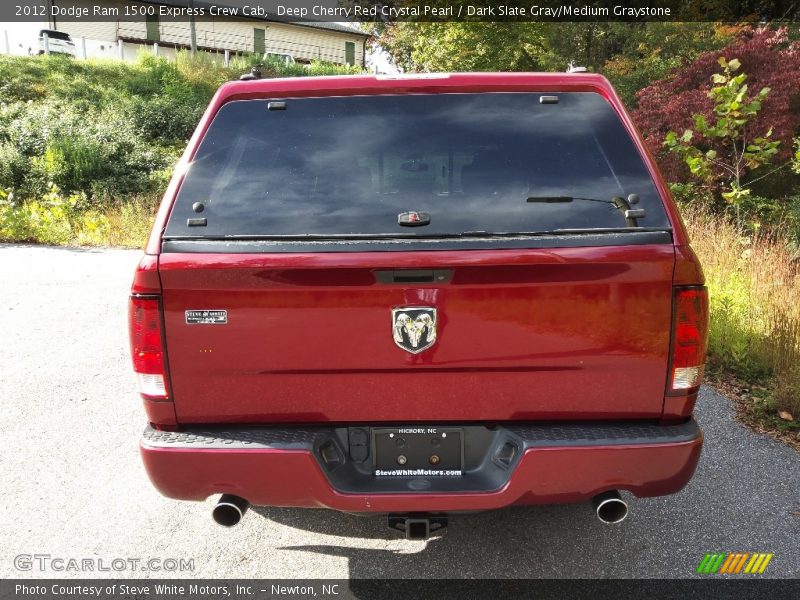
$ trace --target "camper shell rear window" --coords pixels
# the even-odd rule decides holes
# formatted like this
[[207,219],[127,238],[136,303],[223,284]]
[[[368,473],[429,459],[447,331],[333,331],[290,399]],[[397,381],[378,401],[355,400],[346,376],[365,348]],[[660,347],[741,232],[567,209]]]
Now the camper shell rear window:
[[[586,92],[389,95],[228,101],[216,114],[187,169],[165,232],[165,239],[340,237],[380,238],[542,233],[581,230],[670,229],[664,207],[643,159],[613,107],[599,94]],[[639,216],[631,221],[620,198]]]

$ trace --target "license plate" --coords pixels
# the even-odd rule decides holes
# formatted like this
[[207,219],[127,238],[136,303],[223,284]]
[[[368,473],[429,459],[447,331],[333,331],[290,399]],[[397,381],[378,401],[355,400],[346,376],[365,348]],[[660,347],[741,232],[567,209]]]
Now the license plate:
[[463,474],[463,433],[461,429],[455,428],[420,427],[372,429],[372,441],[375,472],[375,476],[399,476],[403,477],[434,476],[459,476]]

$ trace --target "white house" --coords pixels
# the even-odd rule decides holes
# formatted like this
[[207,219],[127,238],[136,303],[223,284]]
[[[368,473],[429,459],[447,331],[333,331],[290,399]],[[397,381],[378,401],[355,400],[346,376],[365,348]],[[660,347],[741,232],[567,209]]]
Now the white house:
[[[316,22],[292,23],[240,17],[235,18],[202,16],[195,19],[195,36],[197,49],[214,52],[248,53],[290,55],[297,62],[306,63],[319,60],[340,64],[365,65],[366,45],[369,35],[353,25],[329,22]],[[46,27],[68,33],[76,41],[83,38],[89,41],[89,54],[110,56],[118,52],[118,44],[122,41],[124,58],[133,58],[142,46],[158,44],[160,54],[173,57],[176,49],[191,47],[191,27],[188,21],[160,19],[156,10],[154,15],[142,17],[140,21],[120,20],[91,21],[51,19]],[[157,2],[126,2],[122,0],[109,0],[103,6],[118,7],[123,15],[124,5],[148,5],[169,4],[168,0]],[[70,6],[94,5],[86,0],[67,0]],[[62,0],[49,0],[57,6]]]

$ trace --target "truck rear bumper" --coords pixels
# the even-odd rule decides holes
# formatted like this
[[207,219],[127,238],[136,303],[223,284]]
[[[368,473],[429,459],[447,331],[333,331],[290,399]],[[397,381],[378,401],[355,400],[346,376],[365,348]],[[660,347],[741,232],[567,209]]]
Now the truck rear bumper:
[[438,512],[488,510],[516,504],[568,503],[586,501],[601,492],[614,489],[627,490],[640,497],[667,495],[681,490],[693,475],[699,459],[703,436],[694,419],[675,425],[640,423],[521,424],[489,429],[473,426],[481,440],[483,457],[458,477],[374,477],[368,460],[356,465],[347,446],[348,428],[327,427],[189,428],[180,432],[157,431],[148,426],[141,440],[141,454],[148,474],[155,487],[166,497],[187,500],[203,500],[216,493],[235,494],[255,505],[291,507],[321,507],[350,512]]

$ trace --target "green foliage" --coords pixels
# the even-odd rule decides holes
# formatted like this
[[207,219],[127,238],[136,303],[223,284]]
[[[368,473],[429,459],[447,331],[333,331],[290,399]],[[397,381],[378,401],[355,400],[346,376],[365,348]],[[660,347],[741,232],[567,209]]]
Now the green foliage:
[[674,199],[681,207],[690,205],[697,206],[701,206],[713,209],[715,201],[714,195],[710,193],[708,189],[695,183],[670,183],[669,188]]
[[9,160],[0,170],[0,186],[14,190],[18,198],[37,199],[47,192],[51,183],[68,192],[81,192],[92,202],[111,196],[153,190],[163,182],[162,171],[171,167],[178,155],[178,149],[171,144],[153,143],[128,116],[123,108],[118,111],[91,109],[80,111],[58,99],[49,99],[25,105],[22,111],[12,104],[4,124],[0,115],[0,136],[6,137],[0,146],[0,154]]
[[[536,70],[541,67],[539,57],[544,49],[543,32],[547,25],[537,22],[515,23],[479,22],[417,23],[405,22],[382,28],[381,42],[389,50],[397,65],[409,71],[504,71]],[[559,70],[567,67],[565,62]]]
[[[288,76],[289,72],[296,76],[323,76],[346,75],[355,75],[363,73],[363,69],[359,65],[347,66],[337,65],[321,61],[314,60],[308,65],[300,65],[296,64],[290,65],[283,65],[282,68],[286,70],[286,74],[279,76]],[[298,72],[298,67],[302,68],[302,72]]]
[[[680,137],[672,130],[667,134],[664,143],[669,150],[681,156],[694,176],[706,182],[722,181],[721,197],[739,209],[751,192],[750,187],[756,178],[746,182],[742,180],[748,172],[770,164],[777,153],[781,142],[771,139],[772,129],[763,134],[748,138],[747,126],[758,114],[770,90],[766,86],[753,96],[749,92],[745,73],[734,74],[741,65],[736,58],[729,61],[722,57],[718,60],[723,72],[714,74],[712,80],[716,84],[707,95],[714,101],[715,122],[709,122],[703,114],[693,114],[695,130],[686,129]],[[700,139],[695,141],[695,134],[699,134]]]
[[[223,82],[236,78],[258,60],[254,55],[235,58],[230,68],[223,67],[221,57],[200,53],[180,52],[175,62],[142,51],[135,63],[100,60],[79,61],[53,57],[0,57],[0,187],[13,191],[18,200],[38,201],[50,192],[51,183],[68,194],[81,193],[81,209],[97,208],[118,198],[156,194],[165,187],[172,168],[215,91]],[[271,63],[262,70],[265,76],[297,76],[313,74],[341,74],[358,72],[359,68],[317,63],[309,65]]]
[[684,23],[488,22],[422,23],[410,22],[373,24],[368,28],[391,56],[397,66],[407,71],[562,71],[571,63],[587,67],[590,71],[601,72],[610,78],[628,107],[635,107],[637,91],[697,57],[703,51],[720,48],[732,39],[738,27],[705,23]]
[[[753,193],[743,197],[739,206],[740,218],[739,228],[743,236],[769,233],[784,238],[788,243],[800,246],[800,196],[794,196],[778,199]],[[697,183],[670,183],[669,187],[672,195],[682,211],[700,211],[719,214],[728,204],[713,194],[708,187]]]
[[[740,269],[727,274],[724,280],[713,277],[710,296],[710,308],[714,318],[714,326],[710,329],[709,348],[716,364],[743,377],[755,377],[762,378],[768,374],[768,367],[763,359],[753,352],[754,338],[759,338],[764,325],[760,320],[759,307],[754,306],[749,293],[749,283]],[[740,248],[732,249],[739,253],[741,260],[746,260],[749,238],[740,238]]]
[[797,300],[800,295],[800,273],[797,247],[781,237],[759,231],[747,234],[723,215],[716,214],[693,203],[684,205],[683,216],[692,239],[692,245],[703,265],[710,301],[709,367],[713,370],[733,375],[751,384],[760,382],[766,390],[759,410],[771,419],[779,409],[796,415],[800,413],[800,305]]
[[79,245],[84,246],[101,246],[107,244],[111,227],[108,216],[99,210],[91,209],[74,214],[73,221],[76,222],[75,227],[76,233],[74,242]]
[[[221,57],[200,53],[179,52],[176,62],[142,52],[135,63],[101,60],[67,60],[62,57],[20,57],[0,56],[0,191],[0,239],[65,244],[142,246],[147,236],[154,211],[154,201],[165,188],[174,165],[216,89],[260,62],[257,56],[236,57],[229,68],[223,67]],[[311,65],[268,63],[262,70],[264,76],[296,76],[358,73],[361,69],[318,62]]]
[[20,241],[59,245],[118,246],[140,248],[145,244],[157,205],[157,197],[147,199],[135,198],[124,201],[112,201],[99,208],[86,208],[86,197],[81,193],[66,194],[52,184],[47,193],[37,200],[20,201],[11,193],[0,188],[0,241]]
[[6,182],[9,188],[12,187],[8,182],[13,182],[22,181],[25,176],[25,173],[28,167],[28,160],[15,145],[5,141],[0,143],[0,182]]
[[[156,113],[148,110],[153,102],[173,102],[178,110],[192,101],[186,87],[181,88],[169,83],[178,80],[174,66],[145,60],[132,65],[107,61],[60,61],[42,57],[33,58],[1,57],[0,69],[9,84],[0,87],[0,165],[0,186],[13,190],[18,199],[37,201],[49,192],[51,183],[68,193],[76,192],[85,196],[84,206],[115,196],[153,190],[163,183],[163,172],[171,167],[179,154],[179,147],[193,127],[181,114],[171,123],[159,122],[156,127],[149,127]],[[36,81],[44,87],[31,94],[23,83]],[[150,120],[135,117],[149,113]],[[198,102],[202,92],[196,92],[194,102]]]
[[147,199],[135,199],[116,203],[105,211],[104,215],[107,219],[109,227],[107,237],[102,241],[102,245],[109,245],[139,248],[143,247],[148,239],[158,204],[158,197],[154,197]]
[[604,23],[610,34],[603,38],[607,41],[602,55],[597,58],[602,62],[590,65],[608,77],[628,108],[633,110],[638,104],[637,93],[651,83],[679,70],[692,62],[703,52],[720,49],[732,40],[741,27],[727,24],[696,22],[651,22],[647,23]]
[[794,152],[792,158],[791,165],[792,171],[796,174],[800,174],[800,137],[794,139]]
[[67,243],[72,237],[72,224],[69,219],[73,214],[77,205],[82,199],[81,195],[75,194],[64,196],[56,186],[52,185],[50,189],[40,200],[21,203],[15,200],[13,195],[0,189],[0,240],[35,241],[41,243],[59,245]]

